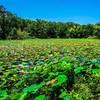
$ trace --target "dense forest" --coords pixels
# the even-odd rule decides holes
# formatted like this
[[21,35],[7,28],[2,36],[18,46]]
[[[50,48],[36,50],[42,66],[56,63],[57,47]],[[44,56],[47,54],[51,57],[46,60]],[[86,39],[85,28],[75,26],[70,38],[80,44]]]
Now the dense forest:
[[0,39],[19,39],[36,38],[87,38],[91,37],[96,38],[100,38],[100,22],[96,23],[97,24],[93,24],[81,25],[76,23],[70,22],[55,22],[47,21],[39,19],[33,20],[35,21],[31,20],[25,19],[18,17],[14,14],[13,14],[5,9],[1,4],[0,9]]

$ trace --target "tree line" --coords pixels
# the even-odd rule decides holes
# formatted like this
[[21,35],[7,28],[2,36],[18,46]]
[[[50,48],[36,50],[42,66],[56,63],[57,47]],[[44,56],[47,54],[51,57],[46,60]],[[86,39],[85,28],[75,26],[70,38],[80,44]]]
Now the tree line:
[[95,24],[93,24],[81,25],[76,23],[70,22],[52,22],[39,19],[33,20],[35,21],[31,20],[25,19],[18,17],[14,14],[13,14],[5,9],[1,4],[0,9],[0,39],[19,39],[36,38],[84,38],[93,37],[100,38],[100,22]]

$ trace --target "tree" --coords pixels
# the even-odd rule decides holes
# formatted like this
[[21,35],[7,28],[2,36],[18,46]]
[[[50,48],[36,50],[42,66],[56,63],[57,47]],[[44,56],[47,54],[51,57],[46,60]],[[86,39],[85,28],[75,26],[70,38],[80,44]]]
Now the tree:
[[35,21],[31,20],[25,19],[18,17],[14,14],[13,14],[5,9],[3,6],[0,6],[0,39],[19,39],[30,38],[28,37],[33,38],[87,38],[91,36],[93,37],[94,36],[98,36],[96,37],[100,38],[100,30],[99,25],[100,27],[100,22],[95,24],[96,25],[90,24],[85,25],[81,25],[71,22],[63,23],[65,22],[50,22],[43,20],[39,19],[33,20]]
[[0,38],[5,39],[6,39],[6,30],[5,26],[6,22],[5,24],[6,11],[5,9],[1,4],[0,9],[0,21],[1,19],[0,23],[1,27],[0,25],[1,32],[0,30]]
[[96,31],[95,34],[97,37],[98,38],[100,39],[100,26],[98,25],[95,26]]

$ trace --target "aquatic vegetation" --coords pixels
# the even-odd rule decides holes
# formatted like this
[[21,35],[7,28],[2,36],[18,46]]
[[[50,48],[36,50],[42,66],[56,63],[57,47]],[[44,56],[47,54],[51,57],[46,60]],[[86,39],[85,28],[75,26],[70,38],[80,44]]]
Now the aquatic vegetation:
[[83,40],[71,40],[73,41],[67,40],[55,40],[52,41],[48,40],[48,43],[45,43],[45,40],[40,40],[39,42],[35,42],[38,40],[25,40],[23,41],[15,41],[5,42],[4,45],[2,41],[0,44],[0,96],[0,100],[24,100],[28,99],[41,100],[72,100],[83,100],[94,99],[98,100],[100,91],[100,48],[99,43],[100,43],[99,39],[97,43],[94,39],[93,42],[87,40],[83,42]]

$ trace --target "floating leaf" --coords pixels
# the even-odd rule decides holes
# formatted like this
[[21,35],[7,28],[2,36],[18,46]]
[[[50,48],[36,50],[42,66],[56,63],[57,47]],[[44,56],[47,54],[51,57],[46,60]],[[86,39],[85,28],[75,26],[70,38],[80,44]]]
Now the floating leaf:
[[35,100],[46,100],[46,99],[45,95],[40,95],[37,97],[35,97]]
[[44,84],[45,86],[45,82],[41,82],[40,84],[34,84],[30,86],[23,89],[24,94],[25,93],[30,92],[34,93],[40,89]]
[[67,94],[66,90],[65,92],[64,90],[59,96],[59,98],[64,98]]
[[69,96],[65,96],[63,100],[71,100],[71,97]]
[[66,81],[67,80],[67,76],[65,75],[60,75],[57,77],[56,78],[57,81],[52,85],[55,86],[60,85]]
[[0,97],[3,97],[7,95],[7,92],[4,90],[0,90]]
[[17,100],[24,100],[25,96],[26,98],[27,93],[23,93],[19,99]]
[[99,76],[100,74],[100,70],[98,69],[92,69],[92,74]]
[[71,63],[67,63],[66,66],[67,69],[69,70],[71,67]]
[[67,64],[66,61],[62,61],[61,66],[62,67],[63,67]]
[[74,70],[76,74],[80,73],[85,69],[82,67],[76,67]]

